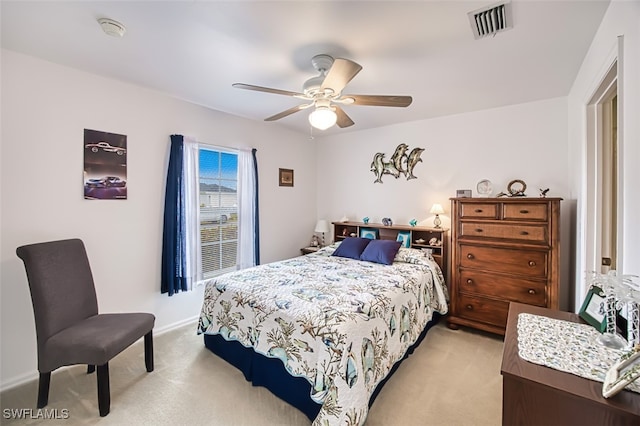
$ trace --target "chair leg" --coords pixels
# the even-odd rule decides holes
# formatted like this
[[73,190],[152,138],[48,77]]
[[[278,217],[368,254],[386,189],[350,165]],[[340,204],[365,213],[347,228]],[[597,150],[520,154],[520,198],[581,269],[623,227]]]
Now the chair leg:
[[97,382],[98,398],[99,412],[101,417],[108,415],[110,410],[110,397],[109,374],[108,362],[103,365],[97,366]]
[[45,373],[39,373],[39,384],[38,393],[37,408],[41,408],[45,407],[48,403],[48,399],[50,383],[51,372]]
[[145,364],[147,372],[152,372],[154,369],[153,341],[152,331],[151,331],[144,336],[145,360]]
[[87,374],[93,374],[91,373],[95,372],[95,365],[87,365]]

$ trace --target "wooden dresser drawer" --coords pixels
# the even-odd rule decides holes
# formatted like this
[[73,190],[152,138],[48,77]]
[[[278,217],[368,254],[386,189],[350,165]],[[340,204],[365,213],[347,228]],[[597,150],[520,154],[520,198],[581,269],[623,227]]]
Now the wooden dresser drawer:
[[489,270],[506,273],[511,273],[536,277],[546,277],[547,273],[547,257],[548,253],[544,251],[528,250],[513,248],[506,248],[488,247],[460,244],[460,266],[464,268],[473,268],[483,270]]
[[465,295],[458,295],[456,302],[456,310],[455,314],[462,318],[490,324],[501,327],[506,327],[509,306],[509,302],[505,301],[500,301]]
[[476,203],[460,203],[460,218],[475,218],[498,219],[498,204],[494,203],[488,203],[484,204]]
[[475,294],[491,296],[512,301],[541,306],[545,306],[546,302],[546,287],[545,282],[517,278],[509,276],[482,273],[468,270],[462,270],[459,276],[458,291],[464,293],[471,295]]
[[503,219],[510,220],[526,220],[547,221],[547,209],[548,211],[547,203],[520,203],[516,204],[502,204],[503,212]]
[[461,222],[460,237],[479,237],[518,240],[532,242],[548,243],[548,227],[542,224],[538,225],[509,225],[498,223],[468,222]]

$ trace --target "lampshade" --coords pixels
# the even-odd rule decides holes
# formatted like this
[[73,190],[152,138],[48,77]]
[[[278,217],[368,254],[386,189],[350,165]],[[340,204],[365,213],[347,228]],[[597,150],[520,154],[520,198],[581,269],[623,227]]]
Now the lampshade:
[[430,210],[430,213],[435,214],[443,214],[445,213],[443,208],[442,205],[438,204],[433,204],[433,205]]
[[318,106],[309,116],[309,121],[312,126],[320,130],[325,130],[331,127],[335,124],[337,120],[337,116],[335,112],[327,106]]
[[330,231],[328,222],[325,220],[318,220],[316,224],[315,229],[314,231],[320,233],[327,233]]

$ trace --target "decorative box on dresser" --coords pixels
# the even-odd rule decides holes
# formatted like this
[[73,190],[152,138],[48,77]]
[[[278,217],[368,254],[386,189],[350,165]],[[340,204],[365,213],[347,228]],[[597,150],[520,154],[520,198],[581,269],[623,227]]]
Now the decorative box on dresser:
[[510,302],[516,302],[554,309],[559,309],[559,242],[560,198],[540,198],[515,197],[511,198],[452,198],[451,253],[451,280],[450,291],[451,307],[448,319],[449,326],[455,329],[461,325],[504,335]]

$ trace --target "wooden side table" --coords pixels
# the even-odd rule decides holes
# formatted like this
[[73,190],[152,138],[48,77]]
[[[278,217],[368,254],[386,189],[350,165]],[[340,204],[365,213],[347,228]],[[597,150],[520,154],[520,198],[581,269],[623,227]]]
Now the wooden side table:
[[319,250],[320,247],[311,247],[311,246],[309,247],[301,248],[301,254],[304,255],[308,254],[313,253]]
[[558,311],[512,302],[509,309],[501,370],[503,378],[503,402],[502,425],[599,425],[640,425],[640,394],[625,390],[608,399],[602,397],[602,383],[586,379],[575,375],[525,361],[519,356],[517,329],[518,314],[522,312],[575,322],[583,322],[577,314]]

